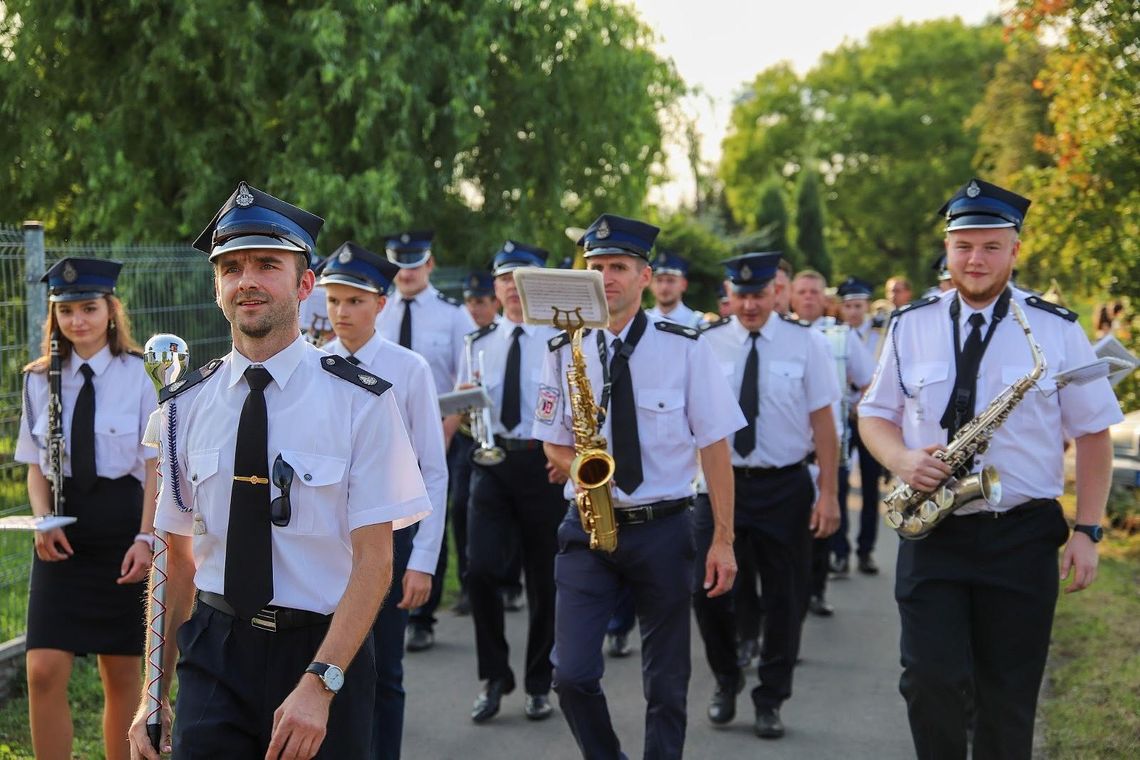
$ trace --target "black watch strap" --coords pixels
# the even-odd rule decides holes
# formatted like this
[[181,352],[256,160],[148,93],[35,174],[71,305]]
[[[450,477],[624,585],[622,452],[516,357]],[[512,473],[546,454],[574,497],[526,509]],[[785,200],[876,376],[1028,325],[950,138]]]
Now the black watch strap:
[[1083,533],[1089,537],[1092,542],[1097,543],[1101,541],[1103,537],[1103,530],[1100,525],[1089,525],[1077,524],[1073,526],[1075,531]]

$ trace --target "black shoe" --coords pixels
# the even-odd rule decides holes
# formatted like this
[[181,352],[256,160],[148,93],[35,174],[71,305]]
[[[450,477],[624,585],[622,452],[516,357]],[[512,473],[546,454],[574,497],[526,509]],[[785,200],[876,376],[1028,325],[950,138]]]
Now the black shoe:
[[471,716],[472,721],[478,723],[486,722],[496,715],[499,711],[502,696],[514,690],[514,683],[502,678],[488,680],[473,705]]
[[879,572],[879,568],[873,557],[869,554],[864,555],[859,555],[858,560],[858,571],[863,574],[868,575],[877,575]]
[[774,707],[756,707],[754,731],[758,737],[768,739],[776,739],[784,736],[785,730],[779,715],[779,709]]
[[462,593],[452,608],[453,613],[459,616],[466,616],[470,614],[471,609],[469,596],[465,593]]
[[504,611],[513,612],[522,611],[524,604],[524,595],[521,589],[515,590],[502,590],[502,595]]
[[408,628],[405,647],[407,652],[418,652],[428,650],[434,646],[434,635],[432,631],[427,629],[412,626]]
[[849,560],[847,556],[839,557],[832,557],[829,566],[830,572],[832,579],[845,579],[849,577]]
[[759,643],[758,639],[745,639],[738,642],[737,647],[737,666],[742,669],[749,667],[753,661],[758,656],[759,648]]
[[528,719],[536,721],[543,720],[549,717],[553,711],[548,695],[538,695],[528,694],[525,699],[524,712]]
[[826,602],[822,596],[814,595],[809,600],[808,610],[814,615],[822,617],[829,617],[833,615],[834,611],[833,607]]
[[632,648],[629,642],[627,633],[616,633],[612,634],[607,634],[607,642],[606,651],[609,656],[617,658],[621,658],[628,657],[632,652]]
[[715,724],[720,725],[727,724],[734,719],[736,711],[736,696],[743,690],[745,683],[744,673],[738,675],[716,676],[717,685],[708,707],[707,714],[710,721]]

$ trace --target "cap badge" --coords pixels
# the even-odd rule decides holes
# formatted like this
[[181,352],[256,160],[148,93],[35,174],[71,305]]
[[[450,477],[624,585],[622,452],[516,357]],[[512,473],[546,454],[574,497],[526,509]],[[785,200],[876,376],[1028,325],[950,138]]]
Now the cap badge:
[[976,181],[972,179],[965,192],[967,196],[972,199],[977,197],[981,194],[981,190]]
[[400,236],[400,241],[404,244],[408,244],[411,239],[409,234],[405,233]]
[[611,233],[610,228],[606,220],[603,220],[598,227],[595,234],[598,239],[605,239],[609,237]]
[[78,277],[78,272],[70,262],[63,267],[62,276],[63,280],[68,283],[74,283]]
[[377,385],[378,379],[372,375],[358,374],[358,378],[360,382],[367,386],[372,386]]
[[752,278],[752,271],[749,266],[745,264],[741,267],[739,271],[740,279],[747,281]]
[[512,241],[508,241],[503,245],[503,250],[508,253],[512,253],[515,249],[515,245]]
[[241,208],[248,208],[253,205],[255,199],[244,181],[239,184],[239,188],[237,196],[235,200],[236,205]]
[[350,249],[346,249],[338,255],[338,261],[343,264],[349,263],[352,259],[352,253]]

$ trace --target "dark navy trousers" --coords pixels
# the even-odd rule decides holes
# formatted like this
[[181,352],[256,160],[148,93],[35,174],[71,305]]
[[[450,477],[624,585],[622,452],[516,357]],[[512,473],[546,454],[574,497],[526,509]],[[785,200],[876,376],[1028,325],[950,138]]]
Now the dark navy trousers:
[[390,589],[372,629],[372,638],[375,649],[375,671],[376,675],[375,700],[372,727],[371,757],[377,760],[398,760],[401,750],[405,703],[405,692],[403,686],[403,673],[404,635],[408,620],[408,611],[397,607],[403,596],[403,579],[410,556],[415,526],[393,532],[393,573]]
[[558,530],[559,550],[554,570],[557,586],[555,647],[552,657],[554,664],[554,687],[560,698],[560,705],[583,757],[592,760],[617,760],[625,757],[611,722],[601,680],[604,670],[602,643],[623,586],[631,589],[640,627],[644,695],[647,702],[644,757],[660,760],[682,757],[686,728],[686,700],[690,671],[690,636],[689,589],[696,553],[692,528],[692,509],[646,524],[619,527],[617,550],[611,554],[589,550],[587,534],[582,529],[576,507],[572,504]]

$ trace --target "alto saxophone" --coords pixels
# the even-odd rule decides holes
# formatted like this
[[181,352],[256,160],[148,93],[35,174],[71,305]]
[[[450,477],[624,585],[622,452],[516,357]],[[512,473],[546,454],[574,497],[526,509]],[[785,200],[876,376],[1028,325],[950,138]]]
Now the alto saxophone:
[[967,467],[974,457],[985,452],[993,435],[1046,370],[1046,361],[1018,304],[1011,300],[1010,308],[1014,318],[1023,330],[1035,365],[1027,374],[1009,386],[989,404],[987,408],[967,423],[945,449],[935,453],[933,457],[947,463],[952,474],[931,491],[918,491],[901,482],[885,499],[887,510],[884,520],[905,539],[919,539],[925,537],[947,517],[970,501],[982,498],[991,506],[999,503],[1001,498],[1000,474],[989,464],[976,474],[967,475]]
[[607,451],[607,442],[600,432],[603,416],[599,412],[588,376],[581,344],[583,323],[579,314],[575,323],[568,312],[557,312],[553,325],[567,331],[571,338],[571,364],[567,371],[567,380],[573,427],[575,455],[570,467],[569,475],[577,487],[576,504],[583,529],[589,537],[589,549],[612,552],[617,549],[617,530],[612,497],[612,480],[615,470],[615,460]]

